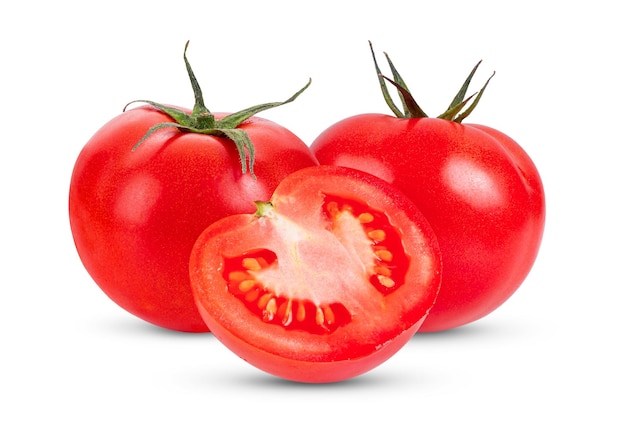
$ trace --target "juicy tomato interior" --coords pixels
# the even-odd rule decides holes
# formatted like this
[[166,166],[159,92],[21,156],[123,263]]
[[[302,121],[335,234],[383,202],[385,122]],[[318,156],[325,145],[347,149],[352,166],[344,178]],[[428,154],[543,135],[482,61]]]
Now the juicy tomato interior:
[[[317,334],[330,333],[351,321],[350,311],[339,301],[319,305],[308,299],[293,298],[286,294],[276,293],[270,285],[257,278],[263,270],[280,268],[277,255],[269,249],[258,249],[246,252],[238,256],[224,259],[223,275],[228,284],[229,291],[238,298],[253,313],[265,322],[277,324],[289,329],[298,329]],[[370,241],[360,251],[365,259],[360,260],[368,266],[369,283],[384,295],[392,292],[404,283],[408,258],[396,229],[390,224],[389,219],[384,213],[375,210],[360,202],[326,194],[323,198],[323,207],[322,212],[328,223],[328,229],[345,243],[349,243],[352,226],[358,224]]]
[[305,382],[329,382],[343,380],[366,372],[389,358],[403,346],[417,330],[433,305],[441,284],[441,255],[435,235],[420,211],[404,194],[379,178],[353,169],[331,166],[317,166],[296,171],[280,183],[269,202],[257,203],[257,213],[230,216],[210,225],[196,241],[190,260],[190,275],[193,292],[200,314],[216,337],[234,352],[257,368],[286,379]]
[[278,295],[256,279],[253,274],[267,268],[274,268],[277,261],[276,255],[268,250],[258,250],[227,260],[225,266],[225,278],[229,284],[229,291],[241,300],[251,312],[265,322],[276,324],[288,329],[299,329],[313,333],[330,333],[350,321],[350,314],[343,304],[337,302],[319,306],[309,300],[292,298],[285,295]]

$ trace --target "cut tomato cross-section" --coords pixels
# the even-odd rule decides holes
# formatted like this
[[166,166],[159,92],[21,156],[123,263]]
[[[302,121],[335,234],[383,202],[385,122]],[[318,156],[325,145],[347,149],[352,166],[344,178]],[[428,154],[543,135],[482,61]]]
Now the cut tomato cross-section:
[[304,169],[287,177],[278,187],[269,201],[257,203],[257,213],[231,216],[215,223],[205,230],[195,244],[190,261],[191,283],[198,308],[207,325],[220,341],[248,362],[270,373],[290,380],[308,382],[326,382],[343,380],[370,370],[399,350],[418,329],[434,302],[440,286],[441,260],[437,241],[429,225],[415,206],[389,184],[370,175],[347,168],[319,166]]

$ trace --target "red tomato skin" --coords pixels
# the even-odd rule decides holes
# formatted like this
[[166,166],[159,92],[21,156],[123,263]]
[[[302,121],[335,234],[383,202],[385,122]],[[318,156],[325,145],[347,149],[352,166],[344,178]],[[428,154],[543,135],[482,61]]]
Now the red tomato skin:
[[[321,335],[303,331],[287,331],[281,326],[267,324],[257,316],[249,314],[246,308],[227,291],[228,286],[220,272],[224,264],[220,258],[225,252],[264,245],[254,230],[258,219],[251,215],[237,215],[225,218],[213,224],[202,233],[196,242],[190,258],[189,269],[193,289],[199,311],[215,336],[232,351],[248,362],[260,369],[287,380],[310,383],[323,383],[343,381],[369,371],[390,358],[406,344],[423,323],[439,292],[441,280],[441,255],[436,237],[420,210],[400,192],[380,179],[353,169],[325,166],[301,169],[287,177],[277,188],[271,201],[289,199],[299,201],[284,208],[276,204],[277,209],[292,219],[305,225],[312,214],[310,198],[320,190],[344,197],[359,199],[365,202],[375,200],[380,204],[371,206],[388,212],[391,222],[404,231],[414,230],[403,237],[407,252],[412,259],[406,275],[412,279],[388,296],[360,303],[376,310],[356,314],[354,323],[343,326],[331,335]],[[349,301],[355,295],[345,294],[340,285],[336,291],[340,301]],[[325,258],[320,263],[331,271],[334,259]],[[263,234],[265,240],[270,239],[271,233]],[[389,212],[392,205],[397,212]]]
[[442,288],[435,305],[419,332],[436,332],[461,326],[482,318],[500,306],[517,290],[528,274],[538,254],[544,228],[546,211],[543,185],[536,167],[525,151],[512,139],[499,131],[482,125],[462,124],[435,118],[401,119],[381,114],[364,114],[342,120],[321,133],[310,147],[321,163],[353,167],[373,174],[391,183],[410,197],[425,215],[437,235],[443,258]]
[[[118,305],[143,320],[167,329],[186,332],[207,332],[208,328],[197,311],[191,292],[188,273],[189,254],[198,235],[212,222],[232,214],[255,211],[254,201],[268,198],[284,176],[300,168],[318,164],[306,144],[288,130],[271,121],[253,117],[244,122],[239,128],[246,130],[256,149],[255,168],[256,180],[248,174],[242,175],[238,153],[233,143],[221,138],[164,128],[154,133],[133,152],[132,148],[154,124],[172,121],[168,116],[151,107],[143,106],[122,113],[103,126],[87,143],[78,156],[71,178],[69,194],[69,218],[76,249],[84,266],[99,287]],[[217,112],[216,119],[226,115]]]
[[423,323],[423,319],[387,343],[378,350],[364,357],[353,359],[341,359],[323,362],[311,360],[300,360],[287,358],[269,351],[265,351],[245,340],[240,339],[229,330],[213,320],[210,314],[203,307],[199,306],[201,313],[211,326],[212,333],[232,351],[257,368],[281,378],[292,381],[306,383],[329,383],[345,381],[368,372],[386,361],[399,351],[416,333]]

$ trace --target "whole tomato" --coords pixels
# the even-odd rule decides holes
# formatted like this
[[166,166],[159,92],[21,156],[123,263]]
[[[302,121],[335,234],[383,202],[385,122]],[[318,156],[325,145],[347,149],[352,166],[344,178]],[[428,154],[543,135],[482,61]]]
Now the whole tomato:
[[401,191],[381,179],[354,169],[329,166],[315,166],[296,171],[281,182],[269,200],[257,203],[257,213],[230,216],[212,224],[200,235],[193,248],[189,265],[192,288],[201,314],[216,337],[239,356],[260,369],[289,380],[315,383],[341,381],[369,371],[389,358],[411,339],[431,308],[439,291],[441,276],[441,255],[432,229],[419,210]]
[[[393,74],[393,80],[382,76],[372,48],[372,54],[385,99],[396,115],[364,114],[342,120],[321,133],[310,147],[321,163],[352,167],[371,173],[388,181],[408,195],[426,216],[437,236],[443,257],[442,287],[437,301],[419,332],[441,331],[470,323],[490,313],[502,304],[516,291],[528,274],[538,254],[545,223],[545,197],[540,175],[527,153],[510,137],[487,126],[461,123],[477,104],[489,81],[483,87],[464,111],[471,97],[465,98],[467,88],[478,65],[472,71],[447,111],[437,118],[428,118],[414,100],[391,60],[387,59]],[[387,80],[396,87],[405,107],[402,112],[392,101],[386,86]]]
[[[106,123],[86,144],[76,160],[69,188],[69,220],[77,251],[86,269],[103,291],[122,308],[146,321],[167,329],[190,332],[206,332],[208,328],[198,313],[191,291],[188,266],[191,249],[198,236],[210,224],[226,216],[255,211],[254,201],[268,199],[279,182],[291,172],[317,163],[308,146],[290,131],[270,121],[250,116],[284,102],[259,105],[235,114],[212,113],[204,106],[200,89],[187,60],[185,47],[184,58],[196,98],[196,104],[192,112],[147,101],[150,105],[128,110]],[[286,102],[295,99],[308,85]]]

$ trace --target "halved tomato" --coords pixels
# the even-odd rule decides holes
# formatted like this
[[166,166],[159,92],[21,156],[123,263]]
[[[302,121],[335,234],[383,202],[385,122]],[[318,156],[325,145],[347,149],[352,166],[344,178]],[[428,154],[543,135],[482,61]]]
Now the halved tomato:
[[194,297],[202,317],[216,337],[239,356],[261,370],[286,379],[301,382],[331,382],[344,380],[367,372],[392,356],[414,335],[433,305],[439,290],[442,266],[438,244],[432,229],[416,206],[394,187],[379,178],[353,169],[331,166],[313,166],[292,173],[279,184],[269,202],[257,202],[257,214],[243,214],[227,217],[209,226],[195,243],[190,260],[190,274]]

